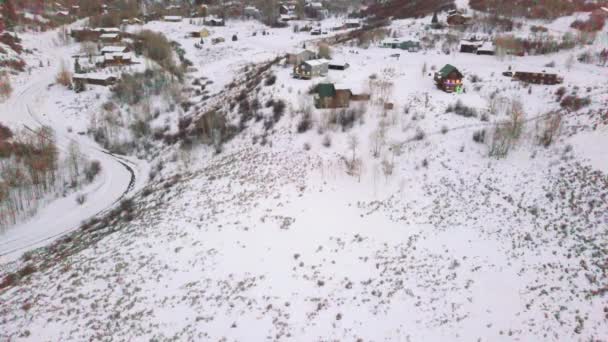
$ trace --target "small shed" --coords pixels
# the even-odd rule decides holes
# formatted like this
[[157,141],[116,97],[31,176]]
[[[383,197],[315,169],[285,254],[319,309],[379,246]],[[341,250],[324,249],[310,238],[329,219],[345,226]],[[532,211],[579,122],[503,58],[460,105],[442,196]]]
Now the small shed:
[[287,56],[287,63],[290,64],[296,65],[301,63],[305,61],[311,60],[316,58],[316,53],[310,50],[306,49],[301,49],[301,50],[290,53]]
[[224,19],[218,17],[212,16],[210,17],[209,17],[204,20],[204,24],[208,26],[225,26],[225,22]]
[[209,37],[211,33],[210,32],[208,29],[204,28],[202,30],[198,31],[194,31],[190,32],[191,37],[196,38],[205,38]]
[[306,79],[310,79],[314,77],[323,76],[327,75],[328,71],[328,61],[324,59],[317,59],[305,61],[295,66],[293,74],[295,78]]
[[455,67],[450,64],[447,64],[436,73],[435,72],[434,79],[437,87],[449,93],[462,89],[463,83],[463,74]]
[[344,70],[348,69],[350,65],[346,62],[344,61],[331,60],[328,64],[328,69],[335,70]]
[[476,53],[479,47],[483,46],[483,42],[479,41],[465,40],[461,40],[460,43],[460,52],[463,53]]

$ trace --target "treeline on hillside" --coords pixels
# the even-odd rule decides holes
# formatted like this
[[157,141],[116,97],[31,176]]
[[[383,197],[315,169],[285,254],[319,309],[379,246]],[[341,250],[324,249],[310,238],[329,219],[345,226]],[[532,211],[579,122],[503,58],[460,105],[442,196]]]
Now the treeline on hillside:
[[19,220],[33,215],[43,198],[52,193],[63,194],[71,189],[76,190],[80,185],[92,181],[100,170],[99,162],[88,162],[80,153],[76,144],[71,144],[68,148],[66,159],[62,161],[59,160],[59,152],[52,129],[48,127],[42,127],[34,131],[25,130],[15,133],[0,123],[0,227],[14,224]]
[[377,3],[370,6],[368,8],[364,13],[365,15],[372,16],[379,19],[392,17],[396,19],[423,17],[438,11],[446,10],[455,8],[454,0],[430,0],[422,1],[400,0],[390,0],[383,3]]
[[469,4],[473,9],[507,17],[523,17],[539,19],[546,19],[555,18],[561,16],[569,15],[577,11],[592,11],[600,8],[601,2],[592,2],[585,0],[514,0],[510,1],[500,0],[470,0]]

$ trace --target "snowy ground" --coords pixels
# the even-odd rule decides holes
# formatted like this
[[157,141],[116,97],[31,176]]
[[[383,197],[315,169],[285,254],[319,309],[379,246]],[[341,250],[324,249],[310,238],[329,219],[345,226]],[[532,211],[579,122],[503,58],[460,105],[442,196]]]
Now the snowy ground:
[[[608,142],[608,124],[605,111],[608,100],[607,69],[578,63],[569,71],[564,65],[571,51],[545,57],[499,58],[462,54],[446,55],[435,52],[401,53],[399,60],[390,56],[395,50],[344,46],[334,48],[334,56],[352,64],[347,71],[331,71],[326,79],[369,90],[369,76],[394,84],[387,97],[396,107],[386,113],[380,106],[368,104],[364,119],[347,132],[322,124],[331,111],[313,111],[315,127],[302,135],[295,132],[300,109],[310,103],[309,86],[324,79],[306,81],[290,79],[290,68],[273,67],[278,82],[257,92],[261,100],[284,98],[289,110],[271,132],[265,132],[261,123],[248,122],[248,128],[214,156],[207,147],[197,147],[185,158],[174,158],[180,151],[169,147],[159,158],[166,165],[158,180],[144,188],[136,199],[134,217],[111,226],[77,233],[30,262],[41,269],[0,294],[0,339],[40,341],[75,340],[243,340],[480,341],[601,340],[608,336],[606,258],[608,215],[608,161],[602,149]],[[182,45],[200,73],[215,82],[213,93],[222,91],[245,64],[267,60],[296,47],[311,36],[273,29],[270,36],[248,35],[258,24],[240,21],[219,29],[227,40],[224,47],[196,49],[192,39],[183,37],[187,24],[153,22],[147,28],[161,30]],[[504,100],[520,99],[529,122],[517,146],[503,159],[488,158],[488,146],[472,141],[473,132],[507,118],[500,110],[486,121],[445,112],[445,107],[459,100],[483,113],[488,110],[490,95],[497,90]],[[592,96],[592,105],[578,112],[564,113],[561,133],[550,147],[539,147],[535,140],[537,117],[559,108],[554,95],[557,86],[533,86],[531,90],[500,75],[510,66],[515,70],[537,70],[553,60],[568,90]],[[428,69],[454,63],[467,77],[467,93],[460,95],[441,93],[421,70],[426,61]],[[351,156],[347,142],[351,134],[360,138],[356,156],[362,160],[361,176],[347,176],[341,157]],[[370,136],[382,120],[389,124],[379,159],[372,156]],[[381,157],[395,160],[393,175],[385,175],[381,169]],[[415,35],[416,28],[404,21],[393,24],[404,35]],[[331,135],[331,147],[322,146],[323,135]],[[412,139],[419,129],[427,134],[423,140]],[[266,133],[269,143],[251,142]],[[471,73],[482,79],[474,85],[469,81]],[[238,44],[228,38],[238,32]],[[395,144],[402,146],[401,154],[394,150]]]

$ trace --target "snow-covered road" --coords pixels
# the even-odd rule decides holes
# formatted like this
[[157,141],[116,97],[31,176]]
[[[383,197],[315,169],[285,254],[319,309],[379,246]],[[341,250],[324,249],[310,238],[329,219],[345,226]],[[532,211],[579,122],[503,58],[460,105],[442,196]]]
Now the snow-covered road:
[[[138,160],[112,154],[101,148],[87,136],[69,132],[70,122],[66,122],[59,109],[53,101],[48,101],[48,86],[53,83],[61,60],[69,50],[49,46],[44,48],[51,65],[37,68],[29,75],[19,75],[27,80],[16,86],[10,99],[0,105],[0,122],[14,128],[22,128],[34,130],[43,125],[51,126],[55,133],[56,142],[60,151],[66,151],[72,140],[78,143],[81,153],[91,160],[97,160],[101,163],[102,171],[95,181],[77,192],[52,201],[40,209],[34,217],[0,232],[0,265],[15,260],[26,251],[45,245],[79,227],[82,222],[111,207],[125,196],[141,187],[144,177],[139,176],[145,173],[146,164]],[[84,194],[87,199],[84,204],[78,205],[75,197],[80,194]]]

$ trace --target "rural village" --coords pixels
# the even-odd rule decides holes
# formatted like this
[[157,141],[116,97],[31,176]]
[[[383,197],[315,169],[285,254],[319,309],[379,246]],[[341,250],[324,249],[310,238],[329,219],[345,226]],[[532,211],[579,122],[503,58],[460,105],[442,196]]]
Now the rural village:
[[229,0],[0,0],[0,341],[605,341],[608,336],[608,0],[427,0]]

